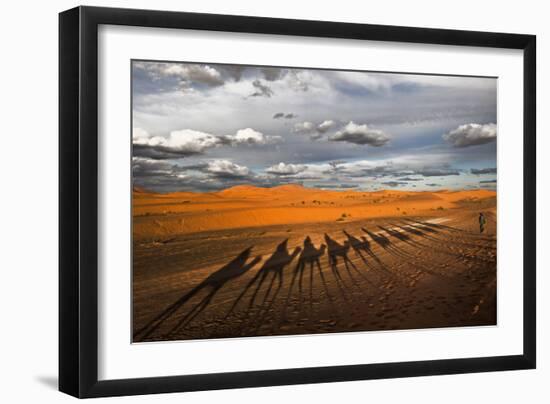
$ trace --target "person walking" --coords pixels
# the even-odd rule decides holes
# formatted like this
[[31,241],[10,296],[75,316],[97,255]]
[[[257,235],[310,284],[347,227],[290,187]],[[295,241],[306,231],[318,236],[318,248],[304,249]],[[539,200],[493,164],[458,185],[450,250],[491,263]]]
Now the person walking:
[[486,218],[482,212],[479,215],[479,219],[480,233],[483,233],[485,229],[486,222]]

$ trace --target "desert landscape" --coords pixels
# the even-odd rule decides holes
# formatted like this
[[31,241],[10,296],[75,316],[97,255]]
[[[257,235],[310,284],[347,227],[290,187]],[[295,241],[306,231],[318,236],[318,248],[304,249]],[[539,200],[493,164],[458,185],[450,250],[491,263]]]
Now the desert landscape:
[[[156,193],[137,187],[133,190],[133,340],[137,342],[407,329],[491,325],[496,325],[496,191],[486,189],[469,190],[411,191],[386,190],[371,192],[356,190],[327,190],[289,184],[272,187],[238,185],[220,191]],[[482,211],[487,221],[484,232],[480,233],[478,217]]]
[[144,342],[497,325],[497,80],[493,77],[466,77],[455,75],[405,73],[172,61],[132,60],[132,341]]

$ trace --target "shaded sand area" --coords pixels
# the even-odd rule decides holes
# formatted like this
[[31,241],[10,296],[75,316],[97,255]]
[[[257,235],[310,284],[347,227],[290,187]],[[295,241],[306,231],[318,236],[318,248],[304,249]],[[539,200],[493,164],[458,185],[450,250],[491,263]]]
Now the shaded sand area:
[[[278,335],[482,325],[496,325],[496,193],[486,190],[469,191],[411,192],[385,191],[378,192],[324,191],[292,185],[268,189],[241,186],[215,193],[188,193],[156,194],[134,189],[133,316],[134,342],[267,335]],[[479,234],[478,213],[483,211],[487,218],[486,232]]]

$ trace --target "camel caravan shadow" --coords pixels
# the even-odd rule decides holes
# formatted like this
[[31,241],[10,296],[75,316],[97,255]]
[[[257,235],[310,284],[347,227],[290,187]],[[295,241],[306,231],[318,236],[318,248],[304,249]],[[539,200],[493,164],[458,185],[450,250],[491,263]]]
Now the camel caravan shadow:
[[[357,237],[342,229],[345,239],[340,242],[325,233],[323,242],[317,248],[309,236],[304,239],[302,245],[289,250],[288,239],[283,240],[244,285],[240,292],[235,291],[236,298],[227,304],[229,309],[219,317],[227,325],[234,321],[240,325],[226,336],[256,335],[267,319],[277,300],[281,306],[278,321],[272,321],[272,331],[276,331],[279,326],[288,319],[287,309],[294,304],[294,313],[301,313],[304,309],[304,302],[309,302],[307,314],[311,315],[314,298],[314,282],[319,283],[319,299],[327,299],[335,316],[346,307],[338,307],[336,295],[340,295],[346,305],[351,303],[353,289],[359,294],[374,293],[371,288],[367,291],[366,284],[378,289],[383,280],[409,281],[409,275],[403,271],[396,271],[386,266],[375,252],[374,247],[418,269],[419,265],[413,262],[413,255],[395,243],[419,247],[426,247],[412,239],[411,235],[419,236],[425,240],[442,229],[410,227],[406,231],[397,227],[389,228],[379,226],[377,233],[361,228],[370,240],[364,235]],[[133,333],[134,342],[167,339],[177,339],[185,328],[205,311],[222,288],[236,287],[243,284],[239,278],[252,271],[262,260],[261,254],[252,258],[253,245],[244,250],[222,267],[209,275],[196,286],[185,293]],[[327,255],[328,271],[323,270],[322,258]],[[285,285],[288,270],[291,278]],[[245,324],[253,327],[244,332]],[[281,292],[285,287],[287,292],[281,297]],[[352,259],[350,253],[357,257]],[[296,260],[295,266],[290,265]]]
[[[301,247],[296,247],[291,254],[288,250],[288,238],[278,245],[273,253],[264,263],[255,275],[247,284],[243,290],[236,299],[225,317],[227,319],[236,309],[240,301],[244,299],[247,292],[252,289],[252,294],[249,298],[244,316],[247,318],[265,281],[269,282],[255,319],[254,321],[258,329],[267,312],[268,313],[278,296],[283,285],[284,277],[284,270],[294,259],[301,252]],[[277,286],[273,289],[275,281],[277,279]]]
[[295,268],[293,271],[292,276],[283,308],[282,321],[286,320],[287,310],[295,284],[297,283],[298,293],[298,308],[300,310],[305,299],[304,292],[304,276],[309,267],[309,302],[312,303],[313,297],[313,281],[315,268],[317,270],[324,286],[327,296],[329,296],[328,287],[322,269],[320,261],[321,257],[325,254],[326,249],[326,245],[323,244],[317,249],[312,242],[310,237],[308,235],[304,240],[302,250]]
[[254,258],[251,262],[247,263],[251,253],[252,246],[243,251],[231,261],[220,269],[207,277],[197,286],[190,291],[186,293],[151,320],[143,327],[134,333],[134,340],[142,340],[146,339],[152,334],[167,320],[188,302],[191,298],[204,289],[208,289],[208,294],[186,314],[179,321],[171,332],[175,331],[191,321],[205,309],[216,294],[226,283],[245,274],[261,260],[260,256]]

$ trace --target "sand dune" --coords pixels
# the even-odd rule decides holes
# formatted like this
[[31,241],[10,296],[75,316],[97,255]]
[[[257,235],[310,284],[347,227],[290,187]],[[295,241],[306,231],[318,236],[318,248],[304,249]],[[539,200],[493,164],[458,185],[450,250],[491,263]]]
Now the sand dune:
[[133,197],[133,234],[135,240],[162,238],[182,234],[224,229],[233,229],[274,225],[325,222],[345,222],[368,218],[431,214],[468,205],[483,207],[496,198],[496,192],[487,190],[416,192],[387,190],[374,192],[365,192],[353,190],[337,191],[306,188],[299,185],[287,185],[270,188],[264,188],[242,185],[211,193],[176,192],[167,194],[158,194],[134,188]]

